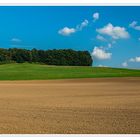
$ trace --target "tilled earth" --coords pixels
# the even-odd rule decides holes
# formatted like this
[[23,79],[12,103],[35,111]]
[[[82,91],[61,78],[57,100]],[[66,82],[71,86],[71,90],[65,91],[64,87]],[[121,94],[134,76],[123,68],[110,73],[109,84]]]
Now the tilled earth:
[[140,78],[97,78],[93,79],[86,79],[64,80],[24,81],[0,81],[0,134],[140,134]]

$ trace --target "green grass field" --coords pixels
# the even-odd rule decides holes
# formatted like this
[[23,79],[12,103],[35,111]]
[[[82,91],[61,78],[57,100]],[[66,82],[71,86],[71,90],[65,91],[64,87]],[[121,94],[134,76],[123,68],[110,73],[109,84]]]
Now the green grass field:
[[36,64],[27,64],[29,63],[18,64],[14,63],[16,64],[6,64],[0,65],[0,80],[37,80],[56,79],[62,79],[81,78],[90,78],[109,77],[140,77],[140,70],[121,69],[112,68],[90,67],[84,67],[60,66],[51,66]]

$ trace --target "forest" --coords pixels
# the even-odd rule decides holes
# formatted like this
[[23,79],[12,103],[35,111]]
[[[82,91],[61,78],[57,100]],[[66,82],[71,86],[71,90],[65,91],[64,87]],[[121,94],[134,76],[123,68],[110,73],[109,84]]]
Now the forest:
[[26,62],[33,63],[38,63],[50,65],[55,65],[72,66],[91,66],[92,64],[92,58],[89,52],[87,51],[77,51],[70,49],[63,49],[55,50],[57,49],[49,50],[39,50],[35,49],[35,48],[31,50],[15,48],[3,49],[5,48],[0,48],[0,64],[11,63],[22,63]]

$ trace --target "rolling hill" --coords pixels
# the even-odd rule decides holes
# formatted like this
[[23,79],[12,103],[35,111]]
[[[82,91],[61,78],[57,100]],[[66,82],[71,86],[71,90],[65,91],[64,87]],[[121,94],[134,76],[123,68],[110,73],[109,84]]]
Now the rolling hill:
[[38,64],[20,63],[15,63],[13,64],[6,64],[0,65],[0,80],[38,80],[57,79],[63,79],[82,78],[90,78],[109,77],[140,77],[140,70],[136,70],[124,69],[116,68],[98,67],[94,67],[70,66],[51,66]]

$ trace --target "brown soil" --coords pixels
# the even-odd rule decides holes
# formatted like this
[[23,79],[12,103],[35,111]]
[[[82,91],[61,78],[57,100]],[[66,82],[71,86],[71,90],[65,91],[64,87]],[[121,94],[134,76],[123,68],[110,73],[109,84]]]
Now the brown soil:
[[3,134],[140,134],[140,78],[99,78],[97,79],[86,79],[64,80],[28,81],[0,81],[0,133]]

